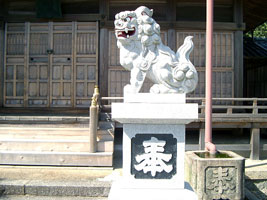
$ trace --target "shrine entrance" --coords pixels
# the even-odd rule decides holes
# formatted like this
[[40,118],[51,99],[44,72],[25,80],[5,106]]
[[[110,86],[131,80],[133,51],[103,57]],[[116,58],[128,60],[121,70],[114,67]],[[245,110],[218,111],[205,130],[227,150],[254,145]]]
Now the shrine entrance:
[[98,22],[62,22],[34,23],[26,22],[24,23],[6,23],[5,28],[5,46],[4,69],[4,107],[88,107],[92,96],[95,84],[98,82]]

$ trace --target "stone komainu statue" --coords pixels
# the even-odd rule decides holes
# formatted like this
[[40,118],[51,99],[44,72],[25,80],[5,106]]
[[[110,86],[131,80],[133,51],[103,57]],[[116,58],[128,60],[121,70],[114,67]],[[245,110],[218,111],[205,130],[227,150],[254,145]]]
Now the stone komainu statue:
[[196,69],[190,61],[189,56],[193,48],[192,36],[186,37],[183,44],[176,53],[162,43],[160,35],[160,27],[152,17],[154,11],[149,9],[146,7],[142,6],[133,11],[124,11],[115,15],[115,33],[117,40],[117,44],[120,50],[120,64],[126,69],[131,71],[131,75],[130,84],[125,86],[124,92],[131,93],[139,93],[146,76],[155,84],[150,89],[150,93],[188,93],[194,90],[197,84],[198,78]]

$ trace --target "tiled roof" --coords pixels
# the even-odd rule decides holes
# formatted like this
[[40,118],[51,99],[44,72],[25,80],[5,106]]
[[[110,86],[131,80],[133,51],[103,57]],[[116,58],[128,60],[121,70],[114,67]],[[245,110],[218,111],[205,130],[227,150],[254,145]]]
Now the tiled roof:
[[255,58],[267,58],[267,39],[257,38],[253,38],[255,39],[245,37],[244,40],[244,57],[250,58],[254,57]]

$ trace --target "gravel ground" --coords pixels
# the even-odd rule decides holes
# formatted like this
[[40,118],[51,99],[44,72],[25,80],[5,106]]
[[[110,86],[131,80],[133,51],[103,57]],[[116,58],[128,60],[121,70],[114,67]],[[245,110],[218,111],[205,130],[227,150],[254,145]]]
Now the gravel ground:
[[267,200],[267,180],[246,180],[246,188],[255,195],[258,199],[263,200]]

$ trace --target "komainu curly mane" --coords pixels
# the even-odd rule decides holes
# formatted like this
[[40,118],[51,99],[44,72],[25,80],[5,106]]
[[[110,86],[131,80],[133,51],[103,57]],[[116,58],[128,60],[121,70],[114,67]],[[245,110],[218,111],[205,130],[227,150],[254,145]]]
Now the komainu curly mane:
[[154,11],[149,9],[146,7],[142,6],[133,11],[126,11],[118,13],[115,17],[115,33],[117,40],[117,44],[120,49],[120,64],[126,69],[131,71],[131,75],[130,84],[125,86],[124,92],[134,93],[138,93],[140,90],[146,76],[155,84],[150,88],[150,92],[155,93],[185,93],[192,92],[195,88],[197,84],[198,78],[196,69],[190,61],[189,56],[193,48],[192,36],[186,37],[183,44],[176,53],[162,43],[160,35],[160,27],[152,17]]

